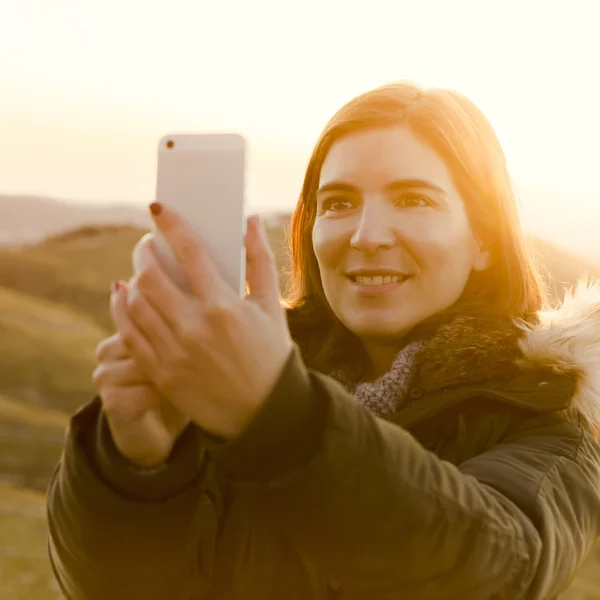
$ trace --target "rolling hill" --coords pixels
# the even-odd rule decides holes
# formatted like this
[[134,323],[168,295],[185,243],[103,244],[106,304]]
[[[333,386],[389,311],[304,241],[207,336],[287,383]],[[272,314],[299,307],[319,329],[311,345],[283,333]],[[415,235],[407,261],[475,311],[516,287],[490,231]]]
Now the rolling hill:
[[62,450],[68,422],[68,415],[63,412],[28,405],[21,400],[0,395],[0,476],[3,481],[20,487],[44,491],[48,483],[49,478],[59,460]]
[[44,196],[16,195],[0,195],[0,245],[17,245],[37,243],[45,238],[84,226],[105,225],[124,225],[145,228],[150,227],[150,219],[143,207],[127,204],[102,204],[71,202]]
[[121,278],[128,279],[131,275],[131,250],[143,234],[143,230],[127,227],[101,227],[86,226],[75,231],[52,237],[41,243],[17,248],[11,247],[0,247],[0,286],[82,310],[104,327],[112,328],[107,309],[111,281]]
[[66,305],[53,302],[23,292],[0,287],[0,393],[20,400],[30,405],[72,412],[94,392],[90,377],[96,365],[95,350],[98,343],[109,334],[90,317],[80,313]]

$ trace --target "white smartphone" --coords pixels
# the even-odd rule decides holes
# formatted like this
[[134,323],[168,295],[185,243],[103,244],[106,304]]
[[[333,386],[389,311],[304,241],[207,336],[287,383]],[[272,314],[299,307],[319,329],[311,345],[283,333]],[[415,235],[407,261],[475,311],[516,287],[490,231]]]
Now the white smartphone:
[[[156,201],[177,211],[190,225],[206,246],[208,251],[227,283],[243,298],[245,291],[245,247],[244,240],[246,232],[245,199],[245,179],[247,146],[245,138],[237,134],[178,134],[165,136],[159,141],[157,176]],[[177,284],[188,292],[189,286],[164,237],[155,229],[154,238],[159,256],[167,271]]]

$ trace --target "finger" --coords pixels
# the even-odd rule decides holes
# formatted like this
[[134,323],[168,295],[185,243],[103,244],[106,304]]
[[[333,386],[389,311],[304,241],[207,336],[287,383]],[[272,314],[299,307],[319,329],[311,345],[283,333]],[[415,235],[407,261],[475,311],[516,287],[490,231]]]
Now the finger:
[[128,315],[127,298],[127,293],[125,287],[122,282],[117,283],[118,289],[111,299],[111,313],[121,339],[123,344],[133,357],[139,360],[147,373],[155,372],[158,365],[157,357],[152,346],[131,320]]
[[150,251],[152,241],[155,235],[154,232],[149,232],[144,235],[136,244],[132,252],[132,262],[134,274],[138,274],[149,266],[149,262],[152,258]]
[[120,360],[102,363],[94,370],[92,378],[98,390],[108,387],[141,385],[153,383],[140,367],[137,361],[132,358],[128,359]]
[[279,283],[276,264],[273,252],[269,244],[264,226],[257,214],[249,218],[245,243],[246,247],[246,277],[249,289],[247,299],[257,302],[268,314],[275,314],[281,312],[281,307],[279,295]]
[[[123,291],[123,292],[127,297],[128,293],[128,283],[121,280],[121,281],[113,283],[113,288],[110,297],[110,309],[111,319],[115,328],[119,329],[115,318],[115,310],[116,300],[118,292],[119,286]],[[122,344],[122,339],[119,337]],[[119,334],[117,330],[117,336]]]
[[101,341],[96,348],[96,357],[99,362],[105,362],[113,360],[123,359],[129,357],[129,353],[121,341],[119,333],[116,333],[111,336]]
[[[157,357],[163,356],[174,357],[179,351],[179,346],[171,328],[160,313],[147,299],[138,287],[137,277],[133,277],[129,289],[127,304],[127,313],[133,324],[150,344],[154,350]],[[170,301],[167,297],[163,299],[166,302]]]
[[153,244],[150,239],[149,242],[138,249],[138,260],[143,266],[135,278],[135,287],[130,289],[129,294],[130,305],[137,300],[137,296],[141,295],[162,318],[170,329],[176,334],[179,332],[184,316],[190,305],[191,296],[185,293],[172,279],[166,272],[157,255]]
[[221,303],[225,300],[232,300],[237,299],[237,295],[227,284],[221,275],[207,248],[190,226],[175,211],[161,204],[153,203],[150,208],[155,225],[169,245],[189,284],[192,292],[199,299],[217,303]]
[[121,386],[107,386],[103,388],[99,394],[103,409],[106,414],[110,416],[109,423],[119,422],[131,424],[132,420],[138,420],[141,414],[154,399],[153,394],[154,389],[146,384],[141,385]]

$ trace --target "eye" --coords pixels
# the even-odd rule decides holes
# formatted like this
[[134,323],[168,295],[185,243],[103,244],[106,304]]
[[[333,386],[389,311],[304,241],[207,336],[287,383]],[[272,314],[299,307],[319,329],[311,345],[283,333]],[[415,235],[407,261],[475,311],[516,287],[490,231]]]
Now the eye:
[[321,213],[332,212],[340,212],[348,209],[353,207],[352,201],[346,197],[337,196],[329,197],[322,201],[321,206]]
[[404,193],[397,199],[396,204],[405,207],[412,208],[416,208],[431,207],[434,205],[433,201],[426,197],[420,194],[414,193]]

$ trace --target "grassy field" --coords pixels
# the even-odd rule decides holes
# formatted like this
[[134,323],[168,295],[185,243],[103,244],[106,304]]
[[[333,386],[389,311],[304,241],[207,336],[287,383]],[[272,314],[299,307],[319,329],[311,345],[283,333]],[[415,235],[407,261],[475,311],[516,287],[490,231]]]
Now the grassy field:
[[0,286],[18,291],[67,306],[91,317],[104,328],[113,329],[107,308],[111,282],[118,279],[129,279],[132,273],[131,251],[145,231],[127,227],[101,229],[89,227],[48,240],[41,244],[18,249],[0,248]]
[[94,392],[90,376],[96,365],[95,350],[97,344],[109,334],[96,322],[86,315],[78,313],[77,309],[18,291],[0,288],[0,393],[15,397],[30,405],[72,412]]
[[0,599],[5,600],[59,600],[63,598],[53,577],[47,556],[46,546],[47,530],[43,495],[37,493],[0,484]]
[[44,492],[49,479],[60,457],[64,441],[68,420],[67,414],[57,411],[28,405],[17,399],[0,396],[0,479],[17,486]]

